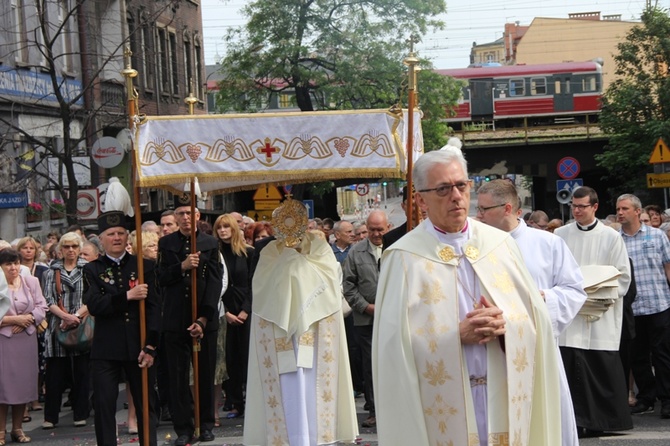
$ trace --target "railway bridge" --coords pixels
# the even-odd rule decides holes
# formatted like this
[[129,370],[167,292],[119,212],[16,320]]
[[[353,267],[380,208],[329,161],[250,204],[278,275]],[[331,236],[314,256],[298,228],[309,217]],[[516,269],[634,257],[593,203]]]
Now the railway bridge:
[[[608,185],[602,179],[606,172],[596,164],[595,155],[604,152],[608,139],[596,125],[568,125],[544,127],[532,127],[497,130],[485,129],[477,131],[459,132],[456,136],[462,139],[464,154],[468,162],[468,170],[472,176],[500,175],[513,174],[532,177],[533,183],[532,193],[533,203],[524,203],[532,208],[545,210],[551,217],[561,217],[561,209],[556,197],[556,181],[561,179],[557,169],[559,161],[566,157],[573,157],[579,162],[580,171],[577,177],[582,179],[584,184],[592,187],[598,191],[601,199],[598,217],[604,218],[608,214],[613,212],[613,200],[617,197],[609,197],[606,192]],[[569,213],[566,209],[566,219]]]

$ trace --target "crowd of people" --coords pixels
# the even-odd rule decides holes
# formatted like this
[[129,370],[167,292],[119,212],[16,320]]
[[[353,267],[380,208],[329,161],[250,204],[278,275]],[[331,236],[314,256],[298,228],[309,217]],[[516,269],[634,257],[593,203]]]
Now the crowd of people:
[[[313,218],[291,237],[273,221],[255,222],[237,212],[224,213],[209,225],[185,197],[175,197],[174,209],[163,213],[159,222],[145,221],[138,233],[125,225],[125,215],[116,211],[101,214],[95,236],[74,225],[64,234],[50,233],[43,244],[31,237],[0,243],[0,293],[6,293],[0,326],[0,444],[32,441],[22,428],[37,410],[43,410],[43,429],[57,429],[64,396],[73,413],[75,426],[86,426],[93,411],[98,446],[117,445],[116,403],[120,384],[126,383],[128,409],[127,429],[144,443],[146,425],[150,445],[155,445],[158,422],[171,422],[176,434],[175,446],[214,440],[220,417],[249,419],[251,409],[256,424],[244,432],[248,444],[324,444],[355,439],[359,429],[350,409],[354,397],[363,397],[367,414],[361,428],[377,428],[380,444],[487,444],[489,438],[499,438],[502,444],[578,445],[578,438],[633,428],[634,415],[653,412],[658,399],[661,418],[670,418],[670,217],[657,205],[643,206],[637,196],[628,193],[617,198],[616,214],[598,220],[599,193],[586,185],[572,194],[570,221],[552,220],[539,209],[525,215],[514,183],[496,179],[478,188],[476,214],[469,216],[471,187],[466,162],[459,148],[451,146],[421,156],[414,167],[416,196],[403,195],[403,207],[414,201],[422,221],[408,234],[404,224],[392,229],[385,211],[373,209],[364,222]],[[96,322],[91,343],[86,349],[66,347],[60,336],[92,319]],[[318,394],[317,387],[348,394],[335,399]],[[258,428],[258,418],[274,424],[274,430]],[[142,389],[143,368],[148,373],[149,389]],[[330,421],[321,425],[319,410],[326,410]],[[142,257],[143,283],[139,282],[138,252]],[[199,349],[197,368],[192,363],[194,344]],[[149,402],[148,421],[141,410],[145,398]],[[140,324],[147,326],[144,343],[140,344]]]

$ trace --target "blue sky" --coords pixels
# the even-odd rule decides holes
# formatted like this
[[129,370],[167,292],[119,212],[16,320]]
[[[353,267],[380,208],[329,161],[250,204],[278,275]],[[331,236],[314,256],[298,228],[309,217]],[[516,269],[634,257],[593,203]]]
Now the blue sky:
[[[509,2],[498,0],[447,0],[447,13],[440,17],[446,24],[446,28],[433,34],[427,34],[417,48],[421,56],[430,58],[436,68],[460,68],[468,65],[470,50],[473,42],[485,43],[501,38],[505,23],[519,21],[521,25],[530,25],[534,17],[567,18],[569,13],[600,11],[602,15],[620,14],[622,19],[628,21],[638,21],[647,0],[520,0]],[[205,62],[211,65],[225,55],[226,49],[223,37],[229,28],[244,26],[246,20],[238,11],[249,2],[242,0],[201,0],[203,17]],[[670,0],[650,0],[664,8],[670,8]]]

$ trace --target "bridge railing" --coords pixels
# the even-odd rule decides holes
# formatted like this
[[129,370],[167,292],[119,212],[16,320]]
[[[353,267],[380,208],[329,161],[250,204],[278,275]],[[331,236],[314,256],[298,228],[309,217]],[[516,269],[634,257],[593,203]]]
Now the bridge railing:
[[526,145],[544,141],[549,142],[555,141],[601,139],[606,138],[598,124],[595,115],[584,115],[584,122],[578,122],[573,118],[554,118],[554,124],[541,126],[529,125],[528,118],[523,118],[523,124],[517,127],[500,127],[500,122],[492,121],[463,125],[461,129],[454,132],[455,136],[460,137],[464,144],[471,146],[484,146],[514,144],[524,143]]

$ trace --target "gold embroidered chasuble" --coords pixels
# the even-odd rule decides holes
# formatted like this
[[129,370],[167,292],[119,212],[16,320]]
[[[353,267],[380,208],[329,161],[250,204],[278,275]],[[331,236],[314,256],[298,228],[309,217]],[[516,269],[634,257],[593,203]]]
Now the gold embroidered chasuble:
[[[253,280],[253,300],[246,409],[254,417],[247,417],[244,428],[244,444],[249,445],[290,445],[288,427],[294,409],[285,407],[286,401],[282,394],[287,377],[295,377],[291,385],[307,385],[312,387],[306,394],[316,395],[315,412],[310,415],[316,426],[316,442],[311,444],[330,444],[337,441],[353,442],[358,433],[345,332],[341,308],[341,291],[339,266],[327,242],[307,233],[297,249],[287,248],[279,241],[272,242],[263,249]],[[313,380],[300,381],[296,373],[300,369],[314,369]]]
[[482,294],[502,310],[507,329],[502,350],[500,341],[487,343],[488,445],[548,446],[561,444],[558,362],[547,309],[525,266],[514,240],[506,233],[469,219],[471,237],[463,247],[464,256],[458,257],[453,247],[442,243],[426,230],[427,221],[389,248],[384,254],[376,301],[373,335],[373,372],[379,441],[386,446],[414,444],[448,446],[479,445],[469,374],[460,340],[457,267],[459,262],[470,262],[476,274]]

